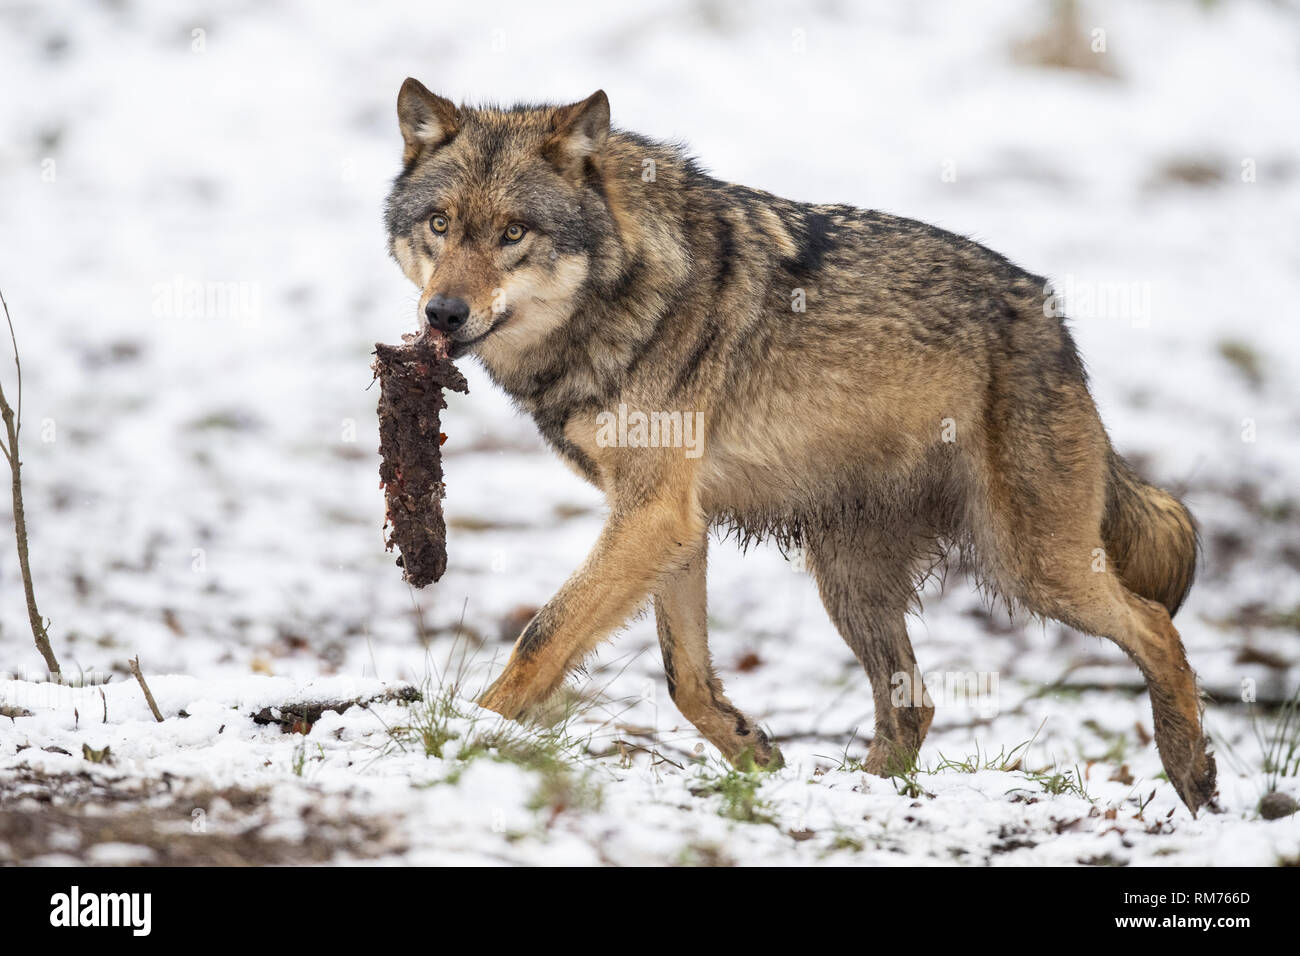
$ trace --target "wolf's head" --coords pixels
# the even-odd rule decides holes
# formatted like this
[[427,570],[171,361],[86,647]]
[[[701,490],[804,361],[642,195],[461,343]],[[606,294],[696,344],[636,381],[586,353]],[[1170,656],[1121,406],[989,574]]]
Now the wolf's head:
[[430,91],[415,79],[406,79],[397,98],[399,125],[404,141],[404,168],[389,196],[386,216],[391,254],[420,291],[420,320],[449,335],[454,356],[476,351],[487,363],[540,348],[549,333],[569,318],[615,228],[600,187],[603,151],[609,132],[609,103],[602,90],[574,105],[499,109],[459,107]]

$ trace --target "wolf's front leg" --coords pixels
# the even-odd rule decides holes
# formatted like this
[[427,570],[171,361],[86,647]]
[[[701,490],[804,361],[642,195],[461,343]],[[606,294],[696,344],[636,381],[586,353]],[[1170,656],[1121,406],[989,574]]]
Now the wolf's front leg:
[[670,695],[680,711],[725,757],[743,769],[755,765],[774,770],[783,765],[780,751],[757,724],[729,701],[714,670],[708,648],[706,579],[707,539],[701,535],[696,553],[689,562],[662,580],[654,599],[657,628]]
[[573,668],[632,613],[658,585],[659,581],[690,559],[704,533],[706,524],[689,494],[652,500],[613,511],[590,555],[555,596],[533,618],[517,640],[505,669],[477,703],[510,719],[518,719],[554,692]]

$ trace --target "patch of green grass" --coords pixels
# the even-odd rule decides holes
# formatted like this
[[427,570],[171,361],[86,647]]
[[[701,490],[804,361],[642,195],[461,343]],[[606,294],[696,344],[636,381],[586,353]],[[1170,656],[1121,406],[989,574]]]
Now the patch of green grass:
[[598,810],[603,798],[590,747],[590,736],[571,733],[570,726],[591,704],[570,697],[549,727],[505,721],[469,705],[464,691],[467,662],[462,658],[457,669],[445,674],[434,671],[424,682],[419,700],[411,702],[406,722],[388,728],[391,745],[405,749],[417,747],[428,757],[445,762],[447,771],[434,785],[456,785],[465,771],[479,759],[513,764],[537,776],[537,784],[527,804],[530,810],[556,815],[567,810]]
[[1247,758],[1228,740],[1218,733],[1214,737],[1218,750],[1238,774],[1249,777],[1259,773],[1264,797],[1278,791],[1284,779],[1300,777],[1300,686],[1278,707],[1272,719],[1267,722],[1261,718],[1261,708],[1254,704],[1249,705],[1250,725],[1260,751],[1259,763]]
[[1271,729],[1264,730],[1253,707],[1252,710],[1252,726],[1263,756],[1263,769],[1267,792],[1276,792],[1283,778],[1300,776],[1300,686],[1280,708]]
[[591,755],[589,737],[576,737],[570,734],[567,719],[556,727],[538,728],[511,723],[499,723],[491,727],[471,732],[454,757],[456,766],[445,780],[453,784],[474,760],[486,759],[513,764],[538,776],[538,784],[527,805],[534,811],[549,811],[553,816],[566,810],[596,810],[601,806],[602,796]]
[[[897,794],[913,799],[929,794],[920,783],[920,774],[933,775],[946,772],[975,773],[984,771],[1019,772],[1038,783],[1050,792],[1064,792],[1072,789],[1081,790],[1077,768],[1072,774],[1029,774],[1022,770],[1023,761],[1042,726],[1032,737],[1008,750],[1004,745],[996,754],[982,750],[977,741],[975,753],[960,759],[948,757],[940,752],[938,762],[931,767],[921,768],[918,764],[919,754],[915,752],[905,755],[895,754],[883,775],[893,781]],[[850,757],[847,745],[835,769],[840,771],[867,772],[864,758]]]
[[1043,792],[1053,795],[1074,794],[1091,803],[1095,801],[1088,792],[1082,772],[1076,767],[1071,770],[1050,772],[1046,771],[1033,771],[1023,770],[1019,771],[1026,781],[1037,784]]
[[1023,756],[1032,742],[1032,738],[1007,751],[1003,746],[996,755],[981,752],[977,741],[975,753],[961,760],[956,760],[939,753],[939,763],[927,772],[933,773],[952,771],[971,773],[989,770],[1001,772],[1009,772],[1019,769]]
[[[899,795],[915,799],[926,792],[920,785],[917,778],[922,771],[918,764],[919,753],[915,751],[905,754],[894,751],[881,776],[891,779]],[[843,772],[873,773],[866,768],[866,758],[848,755],[848,748],[852,743],[852,738],[841,756],[835,770]]]
[[[886,767],[883,776],[887,777],[914,776],[918,771],[918,752],[913,752],[906,755],[899,755],[896,751]],[[856,731],[848,742],[833,770],[843,772],[871,773],[866,766],[866,757],[849,756],[848,750],[856,736]]]
[[759,791],[766,776],[762,772],[738,769],[730,764],[719,764],[715,766],[703,764],[695,784],[689,790],[697,797],[720,797],[719,815],[738,822],[776,824],[777,820],[769,804],[760,797]]
[[421,746],[426,756],[442,759],[447,743],[460,738],[460,732],[453,727],[453,722],[467,719],[457,704],[461,685],[458,680],[449,680],[435,686],[428,679],[421,691],[422,700],[413,703],[409,710],[412,718],[411,723],[390,728],[390,735],[400,742],[410,742]]
[[889,778],[894,785],[897,794],[914,800],[927,793],[917,779],[918,770],[914,767],[908,772],[889,773]]
[[[856,738],[857,731],[855,727],[839,758],[837,763],[831,770],[839,772],[866,773],[865,757],[849,756],[849,749]],[[836,758],[824,755],[826,759],[831,760]]]

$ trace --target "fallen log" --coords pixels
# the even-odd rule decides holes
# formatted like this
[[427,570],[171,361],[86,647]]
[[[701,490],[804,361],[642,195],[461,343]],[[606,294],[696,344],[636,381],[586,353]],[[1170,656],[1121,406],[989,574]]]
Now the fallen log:
[[423,699],[421,693],[410,685],[387,690],[380,694],[370,696],[345,699],[293,702],[263,708],[249,715],[257,725],[278,724],[284,731],[307,733],[315,722],[326,712],[343,713],[354,706],[367,707],[373,703],[396,702],[417,702]]

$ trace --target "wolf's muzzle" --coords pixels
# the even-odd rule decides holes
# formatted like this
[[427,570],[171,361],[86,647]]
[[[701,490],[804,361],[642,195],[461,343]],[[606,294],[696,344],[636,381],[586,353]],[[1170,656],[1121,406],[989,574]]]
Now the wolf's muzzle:
[[425,307],[425,314],[430,325],[436,330],[449,334],[455,332],[468,320],[470,309],[468,303],[463,299],[438,295],[431,297]]

